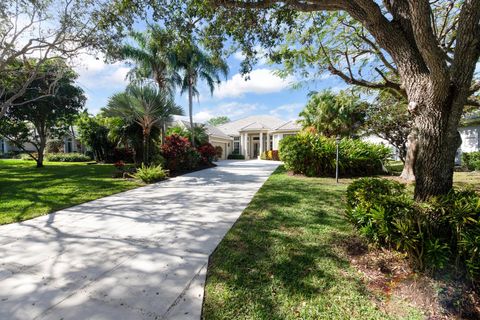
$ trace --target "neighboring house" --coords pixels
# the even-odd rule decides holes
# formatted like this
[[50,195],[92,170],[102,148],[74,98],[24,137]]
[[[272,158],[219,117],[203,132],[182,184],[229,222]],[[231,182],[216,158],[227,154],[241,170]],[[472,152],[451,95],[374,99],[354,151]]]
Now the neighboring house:
[[259,157],[262,152],[269,150],[278,150],[278,146],[281,139],[286,136],[296,134],[301,130],[301,126],[294,120],[286,121],[280,119],[273,116],[260,115],[258,116],[253,116],[230,122],[216,127],[218,129],[226,135],[233,138],[233,148],[230,153],[235,153],[244,155],[246,159],[254,159]]
[[[462,140],[462,144],[457,151],[455,162],[456,166],[461,164],[461,157],[462,153],[469,152],[473,152],[480,151],[480,118],[475,118],[474,121],[467,122],[458,129]],[[398,151],[387,141],[379,137],[374,135],[370,135],[362,138],[363,140],[375,143],[380,143],[385,145],[391,148],[392,150],[393,159],[399,160]]]
[[[67,153],[81,152],[84,153],[85,149],[81,142],[76,138],[78,135],[74,127],[73,131],[67,133],[63,139],[63,144],[60,151]],[[10,142],[6,139],[0,138],[0,154],[6,154],[10,152],[20,153],[25,151],[17,147]],[[26,151],[32,152],[36,152],[36,148],[30,143],[28,143],[23,146]]]

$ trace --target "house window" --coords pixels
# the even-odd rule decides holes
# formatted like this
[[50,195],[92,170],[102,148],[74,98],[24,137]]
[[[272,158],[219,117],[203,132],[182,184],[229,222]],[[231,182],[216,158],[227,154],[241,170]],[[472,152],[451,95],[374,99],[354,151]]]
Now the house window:
[[238,141],[234,141],[234,146],[233,153],[234,153],[238,154],[240,151],[240,142]]

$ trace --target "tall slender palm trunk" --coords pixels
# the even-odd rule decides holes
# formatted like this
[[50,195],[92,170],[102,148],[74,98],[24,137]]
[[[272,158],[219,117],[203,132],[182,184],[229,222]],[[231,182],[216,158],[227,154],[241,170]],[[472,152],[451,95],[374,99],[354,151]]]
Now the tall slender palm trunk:
[[192,89],[193,85],[191,78],[189,81],[189,114],[190,124],[191,138],[191,142],[193,147],[196,147],[195,144],[194,125],[193,120],[193,87]]

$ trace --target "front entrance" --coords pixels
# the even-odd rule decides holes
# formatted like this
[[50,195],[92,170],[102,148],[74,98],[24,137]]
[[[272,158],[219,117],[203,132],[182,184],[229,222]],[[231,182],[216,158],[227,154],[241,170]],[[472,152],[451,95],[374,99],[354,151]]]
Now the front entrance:
[[257,158],[259,155],[259,142],[253,142],[253,158]]

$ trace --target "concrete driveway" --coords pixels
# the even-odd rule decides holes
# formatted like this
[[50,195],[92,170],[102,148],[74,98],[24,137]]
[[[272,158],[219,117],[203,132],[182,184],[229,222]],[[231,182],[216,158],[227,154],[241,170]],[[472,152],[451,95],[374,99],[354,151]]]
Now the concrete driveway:
[[218,167],[196,172],[80,205],[21,223],[0,226],[0,319],[200,319],[207,260],[209,256],[248,204],[255,193],[278,165],[275,161],[221,161]]

